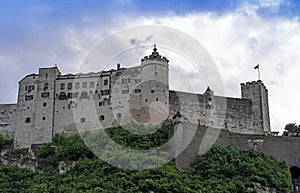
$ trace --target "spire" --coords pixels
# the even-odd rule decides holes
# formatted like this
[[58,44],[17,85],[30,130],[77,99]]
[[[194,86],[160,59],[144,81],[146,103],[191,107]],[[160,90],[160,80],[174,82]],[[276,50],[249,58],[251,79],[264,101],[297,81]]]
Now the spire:
[[159,54],[157,51],[156,44],[154,44],[154,46],[152,54],[154,57],[158,56]]
[[212,91],[209,86],[208,86],[205,92],[211,92]]

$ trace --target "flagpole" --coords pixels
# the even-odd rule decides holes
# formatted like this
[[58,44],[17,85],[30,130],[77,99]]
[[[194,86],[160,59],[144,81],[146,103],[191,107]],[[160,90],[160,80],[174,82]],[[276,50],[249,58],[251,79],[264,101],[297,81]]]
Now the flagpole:
[[258,80],[260,80],[260,70],[258,66]]

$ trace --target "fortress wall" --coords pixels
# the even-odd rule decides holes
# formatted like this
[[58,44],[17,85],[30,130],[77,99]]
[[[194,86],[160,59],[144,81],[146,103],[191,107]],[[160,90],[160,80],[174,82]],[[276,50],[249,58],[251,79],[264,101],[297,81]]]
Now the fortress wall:
[[253,122],[252,105],[250,100],[246,99],[229,98],[225,97],[216,96],[212,96],[212,102],[210,106],[208,106],[208,102],[205,95],[176,91],[170,91],[170,114],[175,115],[177,111],[178,111],[192,123],[198,123],[199,120],[201,124],[212,127],[225,128],[229,130],[234,132],[245,133],[254,133],[253,126]]
[[[230,146],[240,149],[255,149],[264,153],[275,157],[280,160],[284,160],[288,163],[290,167],[295,166],[300,167],[300,137],[273,136],[259,135],[254,135],[234,133],[224,130],[222,130],[216,140],[215,138],[215,134],[219,131],[216,129],[202,126],[198,128],[191,142],[185,150],[176,159],[176,164],[178,168],[188,169],[196,157],[196,153],[199,154],[203,153],[203,148],[206,145],[201,144],[203,139],[209,139],[211,141],[215,141],[214,145],[217,145],[225,147]],[[183,136],[178,136],[177,140],[181,140],[186,141],[185,132],[186,133],[190,133],[191,128],[186,127],[185,130],[180,134]],[[181,142],[186,143],[188,142]]]
[[10,132],[8,133],[13,132],[14,128],[14,126],[16,119],[16,114],[17,104],[0,104],[0,132],[5,132],[3,133]]

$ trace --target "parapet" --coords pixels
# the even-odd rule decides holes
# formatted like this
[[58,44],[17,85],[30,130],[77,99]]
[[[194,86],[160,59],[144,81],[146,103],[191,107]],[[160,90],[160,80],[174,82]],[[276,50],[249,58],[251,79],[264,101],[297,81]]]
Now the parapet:
[[241,86],[251,86],[259,84],[259,85],[263,86],[266,91],[267,89],[264,84],[261,80],[256,80],[258,81],[253,81],[244,83],[240,83]]

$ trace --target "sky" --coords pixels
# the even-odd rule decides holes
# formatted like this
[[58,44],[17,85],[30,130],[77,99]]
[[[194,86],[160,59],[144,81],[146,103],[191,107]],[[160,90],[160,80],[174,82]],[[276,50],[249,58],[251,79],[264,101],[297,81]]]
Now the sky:
[[[300,1],[290,0],[217,0],[208,1],[188,0],[143,1],[131,0],[91,0],[87,1],[83,0],[72,1],[64,0],[0,0],[0,104],[15,103],[17,99],[18,83],[25,75],[38,72],[38,67],[47,67],[57,65],[61,72],[65,74],[75,72],[78,66],[98,42],[117,31],[135,26],[151,24],[170,27],[184,32],[194,38],[206,49],[213,59],[222,77],[226,96],[235,97],[240,97],[240,83],[257,80],[257,71],[252,68],[256,65],[260,64],[261,79],[269,90],[269,104],[272,131],[282,131],[287,122],[300,124],[300,88],[299,84],[300,62]],[[198,88],[204,89],[207,85],[202,85]],[[191,76],[191,80],[197,78]],[[167,55],[167,52],[160,54]]]

